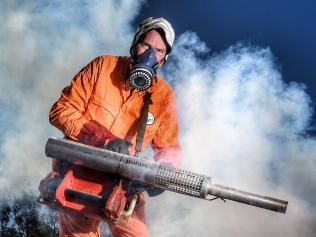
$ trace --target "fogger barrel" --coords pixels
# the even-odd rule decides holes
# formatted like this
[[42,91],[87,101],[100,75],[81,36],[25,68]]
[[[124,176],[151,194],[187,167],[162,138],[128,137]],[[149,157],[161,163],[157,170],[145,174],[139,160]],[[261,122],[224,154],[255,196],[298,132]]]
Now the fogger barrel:
[[156,164],[152,162],[126,155],[94,147],[71,141],[52,137],[50,137],[47,142],[45,150],[46,156],[59,160],[66,160],[73,163],[104,172],[113,173],[132,180],[137,180],[167,190],[203,199],[210,200],[214,198],[214,196],[239,202],[282,213],[286,212],[288,202],[286,201],[264,196],[235,189],[216,184],[212,184],[210,177],[189,171],[178,169],[163,165]]

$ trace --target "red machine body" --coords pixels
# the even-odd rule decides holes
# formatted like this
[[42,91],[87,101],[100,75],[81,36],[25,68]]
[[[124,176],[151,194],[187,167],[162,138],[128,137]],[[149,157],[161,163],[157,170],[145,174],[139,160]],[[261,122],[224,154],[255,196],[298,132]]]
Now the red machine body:
[[57,176],[53,178],[46,178],[41,182],[40,187],[41,194],[38,200],[42,203],[47,205],[55,209],[80,214],[113,223],[127,223],[135,205],[137,200],[137,196],[128,197],[122,183],[123,179],[116,175],[106,173],[73,164],[70,169],[62,179]]

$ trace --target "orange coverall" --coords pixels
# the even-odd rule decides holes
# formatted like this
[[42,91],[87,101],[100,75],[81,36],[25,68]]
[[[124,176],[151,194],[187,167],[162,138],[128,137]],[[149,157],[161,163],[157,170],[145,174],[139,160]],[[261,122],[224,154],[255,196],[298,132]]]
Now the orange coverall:
[[[78,140],[80,132],[84,124],[92,120],[96,121],[102,125],[118,138],[125,139],[131,142],[133,146],[130,150],[132,154],[135,148],[138,122],[143,103],[144,91],[131,90],[127,78],[131,65],[128,57],[114,56],[99,56],[81,70],[73,79],[70,86],[63,89],[60,99],[54,104],[50,112],[49,117],[50,123],[60,129],[69,139]],[[164,162],[170,163],[175,167],[179,167],[181,160],[181,152],[178,140],[178,121],[176,109],[175,96],[169,85],[158,75],[152,85],[147,91],[152,93],[151,99],[153,103],[149,107],[149,114],[143,142],[142,151],[151,143],[154,153],[154,160],[159,163]],[[100,236],[99,221],[90,218],[71,215],[66,213],[60,212],[60,236]],[[117,225],[110,225],[113,236],[148,236],[147,228],[145,220],[144,203],[145,205],[144,196],[140,194],[140,200],[136,206],[128,227]]]

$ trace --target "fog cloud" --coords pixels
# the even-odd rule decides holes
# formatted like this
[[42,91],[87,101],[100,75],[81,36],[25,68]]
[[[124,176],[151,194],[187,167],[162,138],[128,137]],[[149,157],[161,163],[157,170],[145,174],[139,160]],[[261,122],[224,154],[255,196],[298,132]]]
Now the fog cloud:
[[58,98],[62,88],[69,83],[74,74],[95,57],[101,54],[119,54],[124,55],[128,54],[133,30],[130,24],[139,11],[142,1],[132,1],[124,0],[119,1],[34,1],[30,2],[16,1],[1,1],[0,6],[0,18],[3,23],[0,27],[0,49],[1,53],[0,64],[1,79],[0,86],[2,90],[0,96],[1,119],[0,130],[0,153],[1,157],[0,176],[0,189],[2,193],[17,195],[24,190],[36,190],[40,179],[50,170],[50,161],[44,158],[44,144],[49,135],[62,135],[48,124],[48,113],[52,105]]
[[150,223],[151,229],[155,236],[297,236],[314,236],[316,232],[314,225],[316,221],[315,211],[316,165],[316,140],[307,136],[305,132],[310,125],[312,110],[310,98],[306,93],[304,85],[296,82],[288,84],[283,81],[279,69],[269,48],[261,48],[241,43],[232,46],[222,52],[212,54],[205,44],[192,32],[186,32],[179,37],[167,67],[164,73],[175,86],[182,128],[181,139],[184,156],[184,168],[212,176],[214,182],[244,190],[288,200],[290,205],[285,215],[229,201],[225,203],[219,200],[212,202],[198,200],[173,194],[167,194],[161,199],[149,200],[151,220],[155,220]]

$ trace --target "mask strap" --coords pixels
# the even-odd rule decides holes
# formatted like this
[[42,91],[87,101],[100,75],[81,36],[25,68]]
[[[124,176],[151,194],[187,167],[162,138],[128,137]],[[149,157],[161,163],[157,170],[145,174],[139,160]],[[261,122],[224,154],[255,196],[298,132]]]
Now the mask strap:
[[158,69],[160,62],[157,62],[153,67],[153,68],[155,72],[156,75],[156,70]]
[[136,158],[141,150],[141,149],[143,142],[143,141],[145,130],[147,123],[148,114],[149,108],[149,104],[151,104],[153,103],[151,99],[151,93],[146,92],[145,96],[143,98],[143,102],[144,102],[140,116],[140,120],[138,126],[136,141],[135,152],[135,156]]

